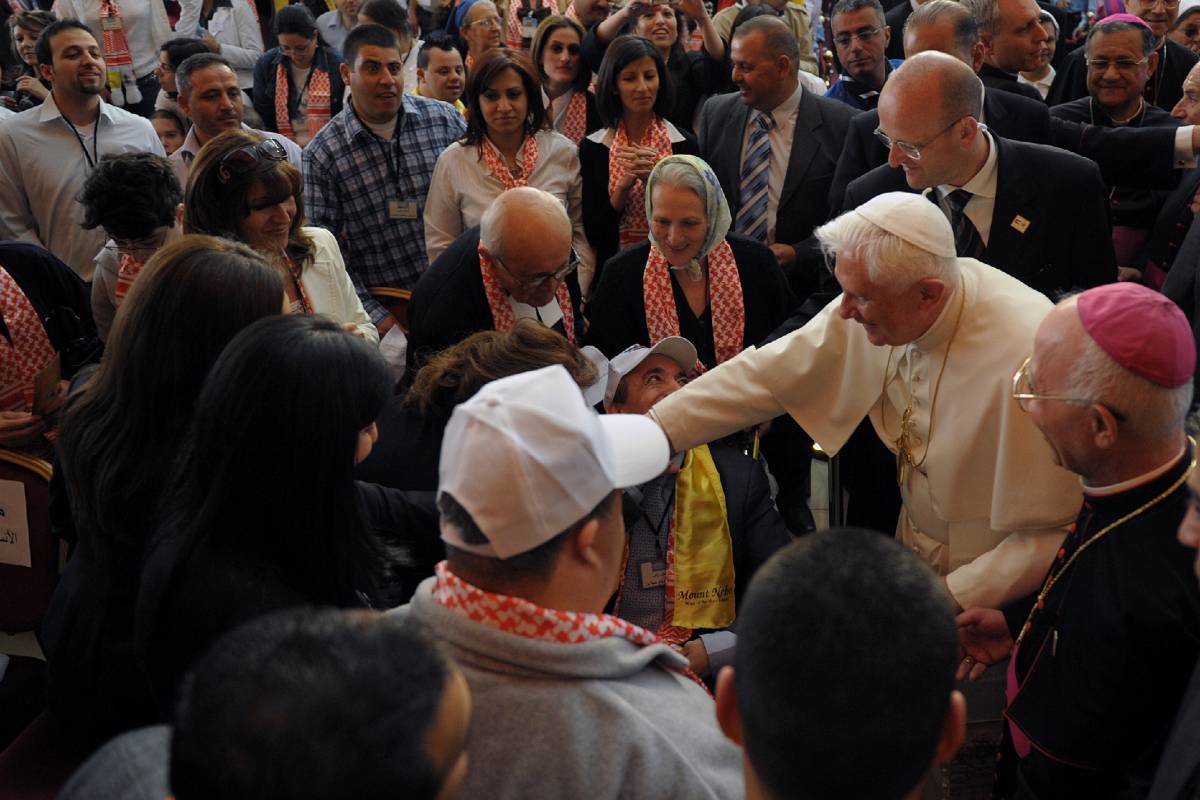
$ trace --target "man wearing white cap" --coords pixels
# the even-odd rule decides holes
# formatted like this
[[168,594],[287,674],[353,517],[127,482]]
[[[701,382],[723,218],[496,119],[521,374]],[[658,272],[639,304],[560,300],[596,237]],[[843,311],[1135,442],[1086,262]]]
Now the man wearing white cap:
[[561,365],[493,381],[454,411],[443,438],[438,499],[447,558],[399,612],[427,625],[448,647],[470,684],[474,711],[467,746],[470,758],[462,796],[496,798],[741,798],[741,757],[716,726],[712,701],[683,656],[652,633],[602,611],[617,586],[626,541],[619,490],[643,483],[667,469],[669,447],[661,431],[642,415],[595,415]]
[[[737,635],[731,630],[737,606],[758,567],[791,540],[782,517],[771,501],[769,484],[757,454],[750,455],[733,446],[698,446],[677,457],[678,470],[662,474],[624,492],[630,540],[614,614],[657,633],[665,641],[682,646],[693,670],[707,679],[732,662]],[[645,414],[654,404],[681,388],[697,362],[697,349],[684,337],[666,337],[650,348],[634,344],[609,362],[605,409],[610,413]]]
[[953,232],[941,210],[920,195],[888,192],[819,228],[816,234],[844,291],[806,326],[760,349],[750,348],[659,403],[651,411],[678,451],[788,412],[826,452],[836,453],[865,417],[895,456],[903,506],[896,532],[902,542],[924,556],[945,577],[948,590],[957,606],[997,605],[1035,590],[1080,503],[1080,487],[1070,472],[1056,465],[1047,444],[1010,394],[1010,378],[1031,350],[1034,330],[1052,306],[1044,296],[1012,278],[971,258],[956,258]]

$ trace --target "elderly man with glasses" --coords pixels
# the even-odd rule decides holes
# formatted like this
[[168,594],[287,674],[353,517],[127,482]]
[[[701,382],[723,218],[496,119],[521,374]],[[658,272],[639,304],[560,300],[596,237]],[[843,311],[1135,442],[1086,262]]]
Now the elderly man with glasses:
[[480,225],[463,232],[427,269],[415,287],[408,310],[410,329],[407,355],[409,374],[414,374],[428,357],[476,332],[487,330],[508,330],[518,318],[532,318],[556,330],[576,344],[583,335],[580,286],[573,276],[579,261],[572,247],[572,224],[561,202],[548,192],[527,186],[504,191],[485,211]]
[[1001,272],[972,259],[956,257],[952,227],[934,204],[909,192],[884,194],[816,230],[844,291],[805,326],[761,348],[750,348],[656,403],[651,410],[678,453],[787,412],[826,452],[837,453],[865,418],[893,455],[904,507],[895,530],[902,543],[924,557],[944,578],[954,606],[997,606],[1035,591],[1079,506],[1079,482],[1055,462],[1050,448],[1010,393],[1009,379],[1032,348],[1034,330],[1052,306],[1046,298]]
[[992,134],[982,122],[983,84],[967,64],[944,53],[928,51],[908,59],[887,82],[880,97],[878,137],[889,149],[888,162],[849,183],[842,207],[850,209],[879,194],[903,188],[926,192],[952,223],[958,256],[977,258],[1052,297],[1059,291],[1092,287],[1117,279],[1107,204],[1107,192],[1095,162],[1055,148],[1005,139]]
[[958,676],[977,678],[987,667],[1009,657],[1007,717],[1019,798],[1145,796],[1200,650],[1200,590],[1192,570],[1193,552],[1177,539],[1177,531],[1194,499],[1186,485],[1196,466],[1195,442],[1185,435],[1184,422],[1192,397],[1195,347],[1186,317],[1170,300],[1138,284],[1112,284],[1064,300],[1040,323],[1030,356],[1014,377],[1012,394],[1048,442],[1058,463],[1079,475],[1085,497],[1075,522],[1035,593],[1000,608],[972,608],[959,616],[960,638],[966,652]]

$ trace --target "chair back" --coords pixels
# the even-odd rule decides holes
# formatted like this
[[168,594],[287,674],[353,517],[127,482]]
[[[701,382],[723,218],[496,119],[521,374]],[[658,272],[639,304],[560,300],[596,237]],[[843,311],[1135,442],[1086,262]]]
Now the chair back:
[[15,451],[0,449],[0,508],[15,501],[24,492],[25,529],[7,523],[5,518],[0,518],[0,536],[9,540],[1,546],[9,547],[20,537],[27,537],[30,560],[29,567],[0,562],[0,632],[19,633],[36,629],[47,609],[58,578],[59,548],[50,528],[49,513],[49,483],[52,472],[52,466],[44,460]]
[[402,331],[406,334],[409,332],[408,317],[408,307],[412,294],[411,290],[391,287],[369,287],[368,291],[377,301],[381,303],[398,322]]

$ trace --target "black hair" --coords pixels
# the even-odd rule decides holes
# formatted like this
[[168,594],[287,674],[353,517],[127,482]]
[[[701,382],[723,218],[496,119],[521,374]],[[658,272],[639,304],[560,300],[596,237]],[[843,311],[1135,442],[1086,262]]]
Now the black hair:
[[735,684],[745,750],[755,771],[774,797],[898,800],[913,789],[930,766],[942,734],[952,692],[958,652],[957,630],[945,589],[927,565],[888,536],[862,529],[844,528],[813,534],[783,548],[758,570],[738,611],[738,645],[735,657]]
[[359,9],[359,14],[367,16],[373,24],[379,24],[406,37],[411,36],[411,30],[405,9],[395,0],[368,0]]
[[193,74],[201,70],[215,66],[223,66],[229,69],[236,76],[236,72],[226,59],[218,54],[206,51],[187,57],[176,69],[176,85],[179,94],[190,98],[191,86],[191,78]]
[[182,135],[186,135],[188,128],[188,124],[178,112],[167,108],[160,108],[154,110],[149,117],[152,121],[156,119],[164,119],[175,123],[178,127]]
[[836,15],[853,12],[866,8],[871,8],[877,13],[881,26],[886,25],[886,15],[880,0],[837,0],[828,18],[831,22]]
[[184,60],[193,55],[210,52],[207,47],[201,40],[190,37],[177,37],[166,41],[160,47],[160,51],[166,52],[168,62],[173,70],[177,70]]
[[[509,584],[519,581],[539,582],[548,579],[569,537],[591,519],[606,517],[619,507],[620,494],[615,492],[607,494],[592,511],[565,530],[533,549],[504,559],[478,555],[446,544],[447,558],[451,571],[473,584],[483,587]],[[489,540],[469,513],[456,498],[445,492],[439,494],[437,503],[443,521],[459,530],[465,543],[472,545],[488,545]]]
[[1088,32],[1085,42],[1085,49],[1097,35],[1114,33],[1133,32],[1139,33],[1143,58],[1148,58],[1156,49],[1156,40],[1154,34],[1147,25],[1128,22],[1121,20],[1115,20],[1106,22],[1097,22]]
[[[90,230],[101,226],[110,238],[134,240],[148,236],[157,228],[171,226],[175,221],[177,208],[183,199],[183,192],[171,164],[166,158],[152,153],[137,152],[105,155],[86,179],[77,199],[84,209],[83,229]],[[172,113],[171,118],[179,121],[178,116]]]
[[360,48],[365,45],[399,50],[399,42],[394,32],[389,28],[379,24],[374,23],[364,25],[360,24],[350,31],[343,44],[342,50],[344,61],[351,71],[355,71],[357,54]]
[[658,50],[648,38],[632,35],[623,35],[618,37],[609,45],[598,71],[596,94],[596,107],[602,121],[607,127],[616,127],[622,118],[623,110],[617,87],[619,75],[629,64],[644,57],[652,57],[658,72],[659,84],[653,111],[660,117],[665,119],[671,110],[674,98],[673,86],[669,72]]
[[276,12],[274,22],[274,31],[277,37],[283,34],[295,34],[307,39],[318,38],[318,44],[322,44],[313,14],[305,5],[299,3],[285,6]]
[[178,800],[289,798],[300,800],[399,797],[433,800],[445,776],[438,774],[427,753],[428,739],[455,668],[436,642],[416,624],[373,614],[299,608],[260,617],[223,636],[196,665],[184,685],[177,707],[171,740],[170,789]]
[[432,32],[425,37],[418,52],[417,66],[421,69],[427,69],[429,64],[429,50],[438,49],[447,52],[457,51],[457,47],[453,40],[443,31],[438,30]]
[[735,37],[740,26],[751,19],[761,16],[777,17],[772,7],[763,3],[748,3],[739,10],[732,23],[730,31],[730,42]]
[[320,314],[263,318],[233,338],[211,370],[195,405],[191,427],[179,457],[170,493],[162,508],[160,529],[177,537],[183,553],[201,543],[269,562],[282,579],[312,602],[349,607],[380,600],[383,580],[384,551],[365,523],[352,473],[359,434],[373,423],[391,394],[393,379],[378,349]]
[[44,28],[39,35],[35,47],[36,58],[39,64],[52,65],[53,61],[53,54],[51,48],[51,39],[60,32],[73,29],[85,31],[95,39],[95,36],[87,25],[77,19],[70,18],[56,20]]

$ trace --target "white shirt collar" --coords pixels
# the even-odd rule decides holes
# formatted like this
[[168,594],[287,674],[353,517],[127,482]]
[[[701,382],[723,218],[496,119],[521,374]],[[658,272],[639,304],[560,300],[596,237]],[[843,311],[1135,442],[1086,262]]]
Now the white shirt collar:
[[996,143],[986,128],[983,132],[988,144],[989,150],[987,158],[984,164],[980,169],[967,183],[960,187],[947,184],[940,185],[938,188],[943,197],[960,188],[965,190],[974,195],[994,199],[996,195],[998,169]]

